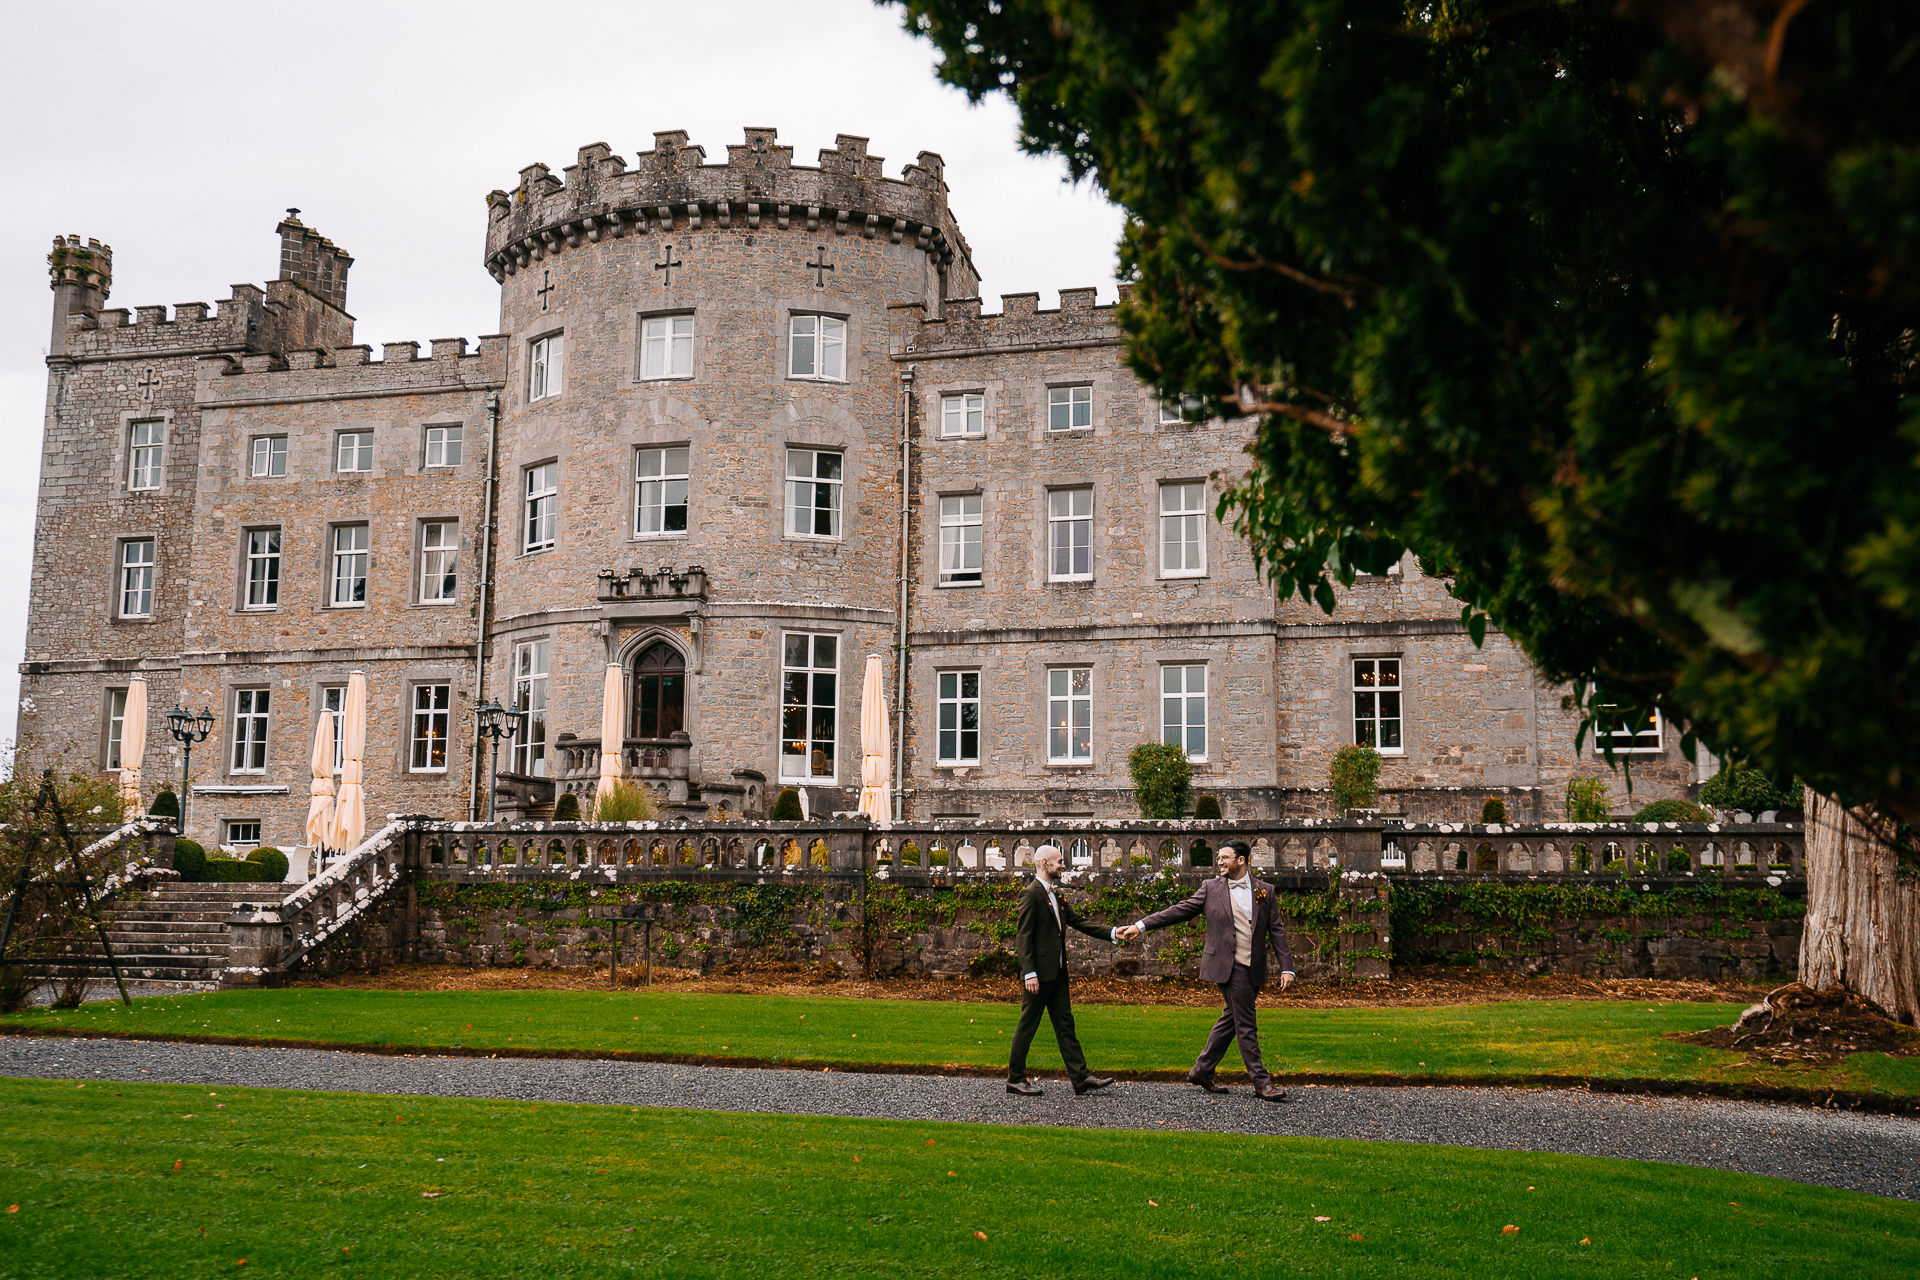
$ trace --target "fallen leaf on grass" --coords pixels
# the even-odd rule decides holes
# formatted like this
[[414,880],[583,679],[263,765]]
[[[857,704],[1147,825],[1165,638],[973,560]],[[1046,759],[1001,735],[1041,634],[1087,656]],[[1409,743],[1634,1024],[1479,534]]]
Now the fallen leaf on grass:
[[422,1198],[440,1198],[443,1193],[435,1191],[422,1192]]
[[182,1169],[183,1162],[177,1159],[174,1163],[172,1167],[174,1171],[178,1171]]
[[1730,1207],[1734,1207],[1736,1208],[1740,1207],[1737,1202],[1729,1202]]
[[1520,1233],[1520,1229],[1516,1225],[1508,1224],[1502,1228],[1502,1235],[1516,1235]]
[[1583,1237],[1579,1243],[1584,1246],[1592,1243],[1590,1237]]
[[936,1145],[935,1140],[930,1138],[925,1141],[925,1145]]
[[1159,1207],[1158,1202],[1149,1198],[1148,1203],[1151,1207]]
[[1327,1222],[1331,1220],[1329,1216],[1316,1216],[1314,1220],[1317,1222]]
[[[949,1170],[947,1176],[953,1177],[958,1175],[955,1171]],[[1052,1201],[1049,1202],[1052,1203]]]
[[1364,1240],[1364,1236],[1359,1233],[1351,1233],[1348,1238],[1350,1241],[1357,1242],[1361,1242]]
[[988,1238],[985,1232],[976,1230],[973,1236],[982,1241],[986,1241]]
[[21,1210],[19,1204],[9,1205],[7,1212],[10,1214],[17,1213]]

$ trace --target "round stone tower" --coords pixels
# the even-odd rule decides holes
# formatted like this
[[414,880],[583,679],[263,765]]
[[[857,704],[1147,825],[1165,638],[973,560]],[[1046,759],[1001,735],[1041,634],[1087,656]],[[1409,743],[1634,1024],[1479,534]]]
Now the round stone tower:
[[537,812],[554,787],[590,795],[600,767],[599,729],[608,664],[619,667],[624,706],[623,771],[688,809],[764,812],[780,785],[807,786],[814,813],[852,808],[860,782],[860,682],[868,653],[882,654],[890,690],[899,593],[903,379],[911,326],[951,297],[973,297],[979,282],[948,204],[939,156],[925,152],[894,181],[860,138],[842,135],[815,168],[796,167],[772,129],[751,129],[717,166],[681,132],[659,133],[631,169],[603,143],[583,147],[562,181],[538,163],[524,170],[516,190],[492,192],[485,264],[502,286],[501,331],[511,339],[494,464],[497,484],[489,689],[537,714],[512,763],[522,811]]

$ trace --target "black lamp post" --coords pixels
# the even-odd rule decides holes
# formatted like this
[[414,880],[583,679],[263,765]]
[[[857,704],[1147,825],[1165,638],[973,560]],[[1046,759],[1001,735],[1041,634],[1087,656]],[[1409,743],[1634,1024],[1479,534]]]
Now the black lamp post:
[[184,753],[180,802],[180,834],[186,835],[190,793],[191,750],[194,744],[205,740],[210,734],[214,719],[210,710],[206,706],[196,715],[177,705],[167,716],[167,723],[170,734],[182,744]]
[[517,731],[519,722],[527,713],[502,706],[495,700],[490,699],[475,707],[477,730],[492,740],[487,817],[490,823],[494,820],[496,803],[499,741]]

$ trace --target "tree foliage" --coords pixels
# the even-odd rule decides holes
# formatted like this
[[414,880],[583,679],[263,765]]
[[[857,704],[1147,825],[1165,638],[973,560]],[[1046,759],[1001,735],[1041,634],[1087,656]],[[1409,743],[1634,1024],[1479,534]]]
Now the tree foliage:
[[1163,391],[1201,396],[1210,414],[1258,413],[1254,466],[1221,502],[1279,589],[1334,609],[1336,587],[1412,548],[1429,571],[1447,576],[1476,640],[1490,618],[1550,679],[1571,682],[1593,728],[1635,721],[1657,705],[1712,745],[1846,799],[1920,818],[1920,415],[1915,396],[1920,278],[1920,6],[1898,0],[1578,0],[1516,4],[1503,0],[904,0],[908,24],[940,48],[942,76],[975,97],[1005,91],[1019,105],[1025,147],[1058,153],[1128,210],[1121,269],[1135,282],[1121,313],[1132,368]]
[[610,792],[597,798],[593,805],[593,820],[599,822],[649,821],[656,817],[657,809],[651,795],[645,787],[621,778],[616,782]]
[[1192,768],[1184,749],[1176,743],[1147,742],[1136,745],[1129,754],[1127,763],[1134,790],[1134,796],[1142,817],[1152,819],[1172,819],[1186,816],[1191,784]]
[[1611,815],[1611,801],[1606,779],[1595,776],[1569,778],[1565,792],[1565,817],[1567,822],[1607,822]]
[[1747,766],[1729,762],[1701,787],[1700,803],[1725,810],[1758,813],[1798,807],[1800,799],[1775,785],[1761,773]]

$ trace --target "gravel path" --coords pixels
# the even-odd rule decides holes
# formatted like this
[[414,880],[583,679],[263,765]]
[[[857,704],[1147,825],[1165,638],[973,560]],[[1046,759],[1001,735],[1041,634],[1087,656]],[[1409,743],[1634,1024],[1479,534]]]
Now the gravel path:
[[248,1048],[138,1041],[0,1037],[0,1076],[103,1079],[821,1115],[1094,1128],[1137,1128],[1368,1139],[1633,1158],[1739,1171],[1920,1201],[1920,1119],[1830,1112],[1771,1104],[1593,1094],[1575,1091],[1466,1088],[1309,1087],[1293,1090],[1280,1105],[1258,1101],[1243,1087],[1217,1098],[1186,1085],[1122,1082],[1098,1094],[1076,1097],[1063,1079],[1049,1080],[1044,1098],[1009,1097],[998,1080],[855,1073],[821,1073],[621,1062],[380,1056],[321,1050]]

